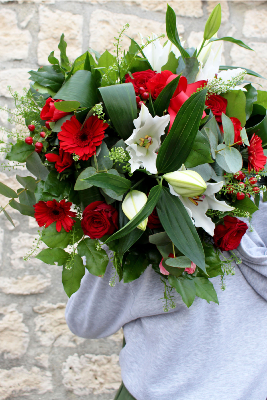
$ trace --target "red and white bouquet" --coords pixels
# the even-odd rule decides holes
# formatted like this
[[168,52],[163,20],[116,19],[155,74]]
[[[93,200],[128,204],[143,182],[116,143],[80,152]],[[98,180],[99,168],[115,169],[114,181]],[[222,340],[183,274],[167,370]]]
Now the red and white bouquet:
[[146,268],[151,265],[165,283],[165,301],[171,300],[170,291],[175,288],[189,308],[196,296],[218,303],[217,295],[209,278],[225,274],[230,259],[224,260],[221,252],[236,249],[248,227],[239,217],[250,217],[258,208],[260,192],[266,188],[258,183],[265,174],[267,135],[266,112],[267,92],[255,89],[249,81],[244,81],[246,76],[261,76],[245,68],[221,66],[222,41],[229,41],[250,50],[242,41],[229,37],[217,38],[221,20],[221,7],[217,4],[206,23],[203,40],[198,49],[184,47],[177,30],[175,13],[169,5],[166,14],[166,30],[168,39],[162,46],[161,37],[140,38],[140,44],[131,39],[128,51],[121,52],[120,41],[126,25],[116,40],[115,56],[106,50],[102,55],[90,49],[70,64],[63,35],[59,43],[60,61],[51,53],[48,58],[51,65],[29,72],[32,83],[27,96],[28,102],[22,113],[30,135],[9,144],[6,160],[24,163],[31,175],[17,178],[22,187],[17,193],[1,183],[0,193],[10,198],[9,204],[24,214],[35,218],[42,230],[40,239],[48,246],[36,256],[45,263],[63,265],[62,279],[65,291],[69,296],[78,290],[86,267],[92,275],[104,276],[109,259],[104,243],[112,252],[112,260],[119,279],[127,283],[139,278]]

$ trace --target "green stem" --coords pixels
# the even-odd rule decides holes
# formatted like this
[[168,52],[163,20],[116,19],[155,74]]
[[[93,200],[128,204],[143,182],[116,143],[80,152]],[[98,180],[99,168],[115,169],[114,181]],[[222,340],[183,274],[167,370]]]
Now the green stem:
[[140,180],[135,184],[131,187],[131,191],[132,190],[136,187],[142,182],[144,181],[145,177]]
[[203,40],[201,46],[197,54],[197,58],[198,57],[205,44],[206,40],[204,38]]

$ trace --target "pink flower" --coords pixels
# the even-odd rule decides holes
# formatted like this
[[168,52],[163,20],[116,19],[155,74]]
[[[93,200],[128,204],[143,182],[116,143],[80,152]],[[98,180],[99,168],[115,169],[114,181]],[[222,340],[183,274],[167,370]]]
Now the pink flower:
[[[169,275],[169,273],[165,268],[162,263],[163,259],[163,257],[159,265],[160,271],[163,275]],[[174,258],[174,254],[172,253],[171,253],[167,256],[170,258]]]
[[191,268],[185,268],[185,271],[189,274],[193,274],[194,273],[196,268],[196,264],[192,262],[191,263]]

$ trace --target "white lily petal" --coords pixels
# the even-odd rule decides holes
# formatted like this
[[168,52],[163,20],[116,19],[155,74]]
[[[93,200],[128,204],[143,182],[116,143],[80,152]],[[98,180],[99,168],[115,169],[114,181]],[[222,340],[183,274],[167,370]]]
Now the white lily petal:
[[197,227],[202,227],[206,232],[212,236],[214,235],[215,224],[212,222],[211,218],[207,217],[206,213],[209,207],[208,204],[207,197],[206,197],[196,205],[187,198],[181,196],[180,198],[184,205],[186,207],[190,209],[192,214],[192,218],[194,219],[196,228]]
[[[135,217],[137,213],[141,210],[146,203],[147,201],[147,196],[142,192],[135,190],[131,190],[126,196],[122,204],[122,209],[124,213],[127,217],[130,220]],[[141,222],[138,226],[139,229],[144,230],[146,229],[147,221],[148,223],[148,218],[145,219],[145,220]]]
[[148,152],[145,158],[142,163],[142,166],[149,172],[153,174],[156,174],[157,172],[156,164],[157,154],[153,152]]
[[220,191],[224,184],[224,182],[222,181],[215,183],[208,183],[207,181],[207,188],[205,192],[204,193],[205,196],[209,196]]
[[206,197],[208,204],[208,208],[213,210],[224,211],[231,211],[235,209],[235,208],[230,206],[224,201],[220,201],[216,199],[214,194],[210,196],[208,196]]
[[223,48],[223,43],[224,42],[221,41],[217,42],[213,42],[203,49],[198,57],[198,58],[202,65],[197,75],[196,80],[196,81],[201,80],[209,80],[213,79],[215,75],[219,72],[219,68],[221,64],[221,59]]

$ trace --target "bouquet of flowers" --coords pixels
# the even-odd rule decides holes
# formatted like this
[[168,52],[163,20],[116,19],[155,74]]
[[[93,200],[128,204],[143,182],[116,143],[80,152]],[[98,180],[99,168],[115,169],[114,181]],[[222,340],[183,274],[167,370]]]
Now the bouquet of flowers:
[[[39,238],[48,247],[35,256],[48,264],[63,266],[62,281],[68,297],[77,291],[86,268],[93,275],[104,276],[109,259],[106,249],[111,250],[115,274],[110,283],[114,284],[116,275],[126,283],[139,278],[150,264],[165,284],[164,298],[166,302],[164,310],[173,305],[171,291],[175,289],[189,308],[197,296],[209,301],[219,302],[210,278],[230,272],[231,259],[238,262],[235,254],[226,259],[222,252],[236,249],[249,226],[237,217],[250,217],[258,208],[260,192],[266,189],[260,182],[265,173],[267,137],[267,92],[255,89],[245,76],[261,76],[247,68],[220,66],[223,41],[232,42],[251,51],[242,41],[229,37],[217,38],[221,20],[221,4],[213,10],[206,23],[203,40],[198,49],[184,47],[177,30],[175,13],[169,5],[166,14],[166,29],[168,40],[162,45],[161,36],[141,37],[139,44],[131,38],[128,51],[121,51],[121,40],[128,26],[124,27],[115,40],[115,55],[107,51],[100,55],[96,50],[86,51],[71,64],[66,53],[66,45],[63,34],[59,43],[60,61],[55,57],[53,50],[48,58],[50,65],[29,72],[32,83],[25,96],[17,99],[17,116],[23,117],[29,132],[26,139],[20,132],[15,140],[8,142],[6,160],[25,164],[31,175],[17,178],[22,187],[16,192],[1,183],[0,193],[10,199],[8,204],[23,214],[34,217],[42,230]],[[6,210],[2,208],[7,218],[12,221]]]

